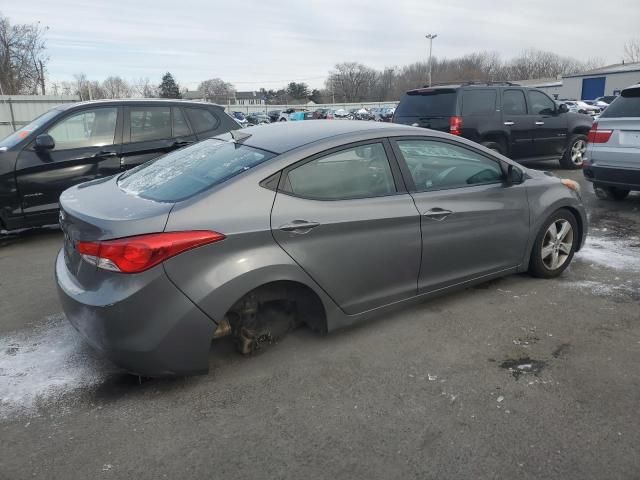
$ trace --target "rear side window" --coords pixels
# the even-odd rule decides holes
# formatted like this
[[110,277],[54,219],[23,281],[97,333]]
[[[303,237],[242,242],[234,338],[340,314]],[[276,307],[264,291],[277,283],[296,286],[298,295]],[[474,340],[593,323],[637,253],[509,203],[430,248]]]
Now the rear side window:
[[456,101],[456,90],[450,89],[435,89],[429,90],[410,91],[406,93],[401,100],[395,112],[396,116],[416,116],[420,117],[435,116],[448,116],[455,115]]
[[536,91],[529,91],[529,98],[531,109],[531,114],[538,115],[552,115],[555,111],[555,103],[548,97],[544,94],[540,92]]
[[118,181],[119,187],[126,192],[148,199],[164,202],[174,202],[182,200],[223,182],[273,157],[273,153],[231,142],[210,139],[171,153],[137,167],[122,175]]
[[601,116],[601,117],[606,118],[632,117],[640,117],[640,87],[625,90],[605,109]]
[[187,123],[184,115],[182,109],[174,107],[172,110],[173,114],[172,127],[174,137],[187,136],[191,135],[191,131]]
[[525,115],[527,112],[525,97],[523,91],[519,90],[506,90],[503,94],[503,113],[511,115]]
[[129,109],[131,142],[151,141],[171,138],[171,120],[170,107],[132,107]]
[[496,90],[492,89],[485,89],[481,90],[468,90],[463,93],[462,102],[462,115],[482,115],[493,114],[496,110]]
[[186,108],[187,114],[196,134],[214,130],[217,126],[219,122],[217,118],[209,110],[202,108]]
[[330,200],[351,199],[373,197],[388,195],[396,192],[394,181],[389,162],[382,142],[350,148],[310,161],[290,171],[285,179],[284,191],[296,196],[320,200]]

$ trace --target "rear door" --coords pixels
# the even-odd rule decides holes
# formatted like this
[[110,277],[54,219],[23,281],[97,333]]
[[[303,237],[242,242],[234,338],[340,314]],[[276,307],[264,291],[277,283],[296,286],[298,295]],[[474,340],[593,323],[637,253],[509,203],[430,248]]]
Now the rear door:
[[529,211],[524,184],[505,186],[499,160],[462,145],[439,139],[417,138],[403,138],[393,142],[404,175],[411,184],[409,188],[421,215],[422,252],[420,273],[418,285],[420,293],[431,292],[469,280],[512,268],[520,264],[524,255],[529,233]]
[[167,105],[131,105],[124,108],[124,143],[122,149],[121,167],[126,169],[136,166],[194,142],[196,138],[189,125],[181,108]]
[[558,114],[556,104],[552,99],[542,92],[534,90],[528,90],[529,112],[533,121],[533,151],[536,156],[559,156],[563,154],[567,144],[567,116],[564,114]]
[[533,118],[527,113],[527,105],[524,90],[516,88],[509,88],[502,91],[502,114],[503,126],[509,135],[509,158],[516,159],[536,156],[533,150]]
[[73,111],[63,117],[45,132],[53,137],[55,144],[54,149],[47,151],[36,151],[32,143],[23,149],[18,156],[16,167],[16,177],[24,214],[28,223],[31,216],[36,222],[47,221],[42,216],[50,217],[56,223],[59,197],[62,192],[75,184],[116,173],[120,170],[119,156],[121,147],[122,108],[115,106],[102,106]]
[[271,221],[274,238],[280,245],[333,299],[348,314],[355,314],[415,295],[420,261],[420,220],[411,196],[404,189],[396,164],[389,159],[392,155],[387,140],[376,140],[341,147],[299,162],[283,172],[273,208]]

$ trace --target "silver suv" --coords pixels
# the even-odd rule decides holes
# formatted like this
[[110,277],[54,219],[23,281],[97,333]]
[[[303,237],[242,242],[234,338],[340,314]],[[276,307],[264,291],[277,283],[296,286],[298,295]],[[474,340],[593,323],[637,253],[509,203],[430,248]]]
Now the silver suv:
[[583,164],[584,174],[587,180],[593,182],[596,195],[602,199],[624,200],[631,190],[640,191],[640,83],[623,90],[620,96],[614,100],[593,125],[588,135],[588,143],[587,156]]

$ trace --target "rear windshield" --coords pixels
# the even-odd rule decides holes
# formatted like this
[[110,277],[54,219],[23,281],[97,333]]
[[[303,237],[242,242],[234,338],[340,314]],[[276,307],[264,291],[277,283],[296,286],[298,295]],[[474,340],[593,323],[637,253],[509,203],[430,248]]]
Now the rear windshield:
[[231,178],[275,156],[273,153],[231,142],[209,139],[186,148],[179,150],[137,167],[122,175],[118,181],[119,187],[126,192],[144,198],[164,202],[175,202],[183,200]]
[[626,90],[611,103],[604,111],[600,117],[606,118],[635,117],[640,117],[640,87]]
[[0,141],[0,147],[10,148],[16,145],[36,130],[53,118],[60,114],[60,110],[54,108],[54,109],[48,111],[38,117],[27,125],[6,137]]
[[456,94],[456,90],[448,89],[435,89],[437,90],[408,92],[402,98],[396,110],[395,115],[399,117],[408,116],[414,117],[441,116],[450,116],[455,114]]

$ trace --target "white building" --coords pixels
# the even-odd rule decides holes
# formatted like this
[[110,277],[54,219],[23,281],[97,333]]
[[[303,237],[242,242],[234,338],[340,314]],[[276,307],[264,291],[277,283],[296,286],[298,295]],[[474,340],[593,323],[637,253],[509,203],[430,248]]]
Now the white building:
[[246,92],[235,92],[235,105],[265,105],[265,97],[258,92],[252,91]]
[[640,83],[640,63],[625,63],[607,66],[576,74],[564,76],[559,98],[564,99],[578,99],[591,100],[603,96],[616,95],[624,88],[635,84]]

